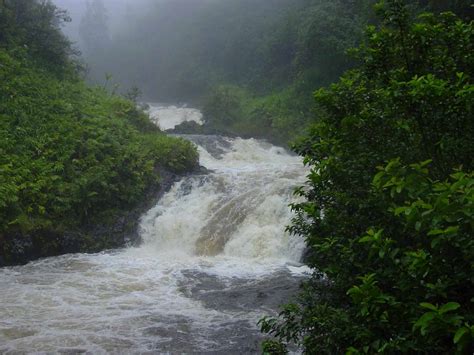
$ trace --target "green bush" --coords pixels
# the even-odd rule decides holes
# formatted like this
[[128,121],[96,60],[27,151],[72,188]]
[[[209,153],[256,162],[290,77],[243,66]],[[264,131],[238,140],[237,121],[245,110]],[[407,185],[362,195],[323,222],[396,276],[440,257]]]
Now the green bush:
[[262,343],[262,353],[265,355],[284,355],[288,354],[288,352],[283,344],[279,342],[270,340],[267,340]]
[[307,200],[292,207],[298,213],[289,231],[305,236],[310,250],[307,262],[316,270],[311,280],[306,283],[299,303],[286,308],[279,319],[264,319],[261,323],[263,330],[285,341],[295,341],[303,345],[306,353],[433,353],[472,352],[473,343],[474,305],[473,191],[474,123],[472,119],[473,26],[450,13],[438,15],[423,14],[415,21],[410,20],[408,11],[401,0],[388,0],[377,5],[383,20],[379,28],[369,27],[366,45],[358,50],[362,66],[345,74],[338,83],[316,93],[318,121],[295,148],[311,168],[308,185],[296,191]]
[[309,103],[306,96],[300,94],[298,90],[293,86],[278,92],[263,96],[254,95],[252,92],[236,86],[224,85],[216,88],[208,97],[204,104],[203,111],[206,127],[228,134],[249,137],[265,138],[275,143],[286,145],[292,140],[302,134],[310,119]]

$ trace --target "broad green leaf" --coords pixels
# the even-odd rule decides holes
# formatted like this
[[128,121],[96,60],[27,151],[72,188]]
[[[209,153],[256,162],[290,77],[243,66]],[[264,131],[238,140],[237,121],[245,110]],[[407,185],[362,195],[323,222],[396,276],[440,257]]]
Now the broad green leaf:
[[448,312],[453,311],[460,308],[460,304],[456,302],[448,302],[440,307],[439,310],[440,314],[443,314]]
[[465,327],[463,327],[457,330],[453,339],[454,344],[457,344],[461,340],[463,336],[469,333],[469,329]]
[[434,311],[438,311],[438,307],[430,303],[424,302],[422,303],[420,303],[420,305],[421,307],[429,309]]

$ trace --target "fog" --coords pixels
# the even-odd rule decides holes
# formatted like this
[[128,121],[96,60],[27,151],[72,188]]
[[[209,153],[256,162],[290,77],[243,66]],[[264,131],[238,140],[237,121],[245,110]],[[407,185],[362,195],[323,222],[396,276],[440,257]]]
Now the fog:
[[55,5],[62,9],[66,9],[72,21],[68,23],[63,28],[64,32],[75,44],[78,48],[84,51],[85,44],[81,38],[80,31],[80,24],[86,14],[88,5],[90,6],[95,3],[101,3],[105,9],[106,19],[106,24],[109,34],[116,34],[123,30],[127,30],[125,25],[130,18],[135,13],[134,19],[140,10],[144,11],[150,4],[150,0],[103,0],[99,1],[91,0],[54,0]]
[[309,96],[314,89],[332,83],[355,62],[345,54],[347,49],[358,45],[363,36],[365,26],[374,20],[373,0],[139,0],[54,0],[57,6],[69,11],[72,21],[64,27],[64,31],[82,53],[82,61],[87,64],[88,81],[103,85],[105,80],[118,91],[124,92],[135,86],[140,89],[146,99],[160,102],[199,101],[220,84],[233,85],[252,91],[252,95],[267,95],[289,87]]
[[[64,26],[64,31],[82,53],[82,58],[88,68],[88,80],[94,83],[103,83],[107,75],[122,91],[137,86],[148,99],[164,101],[191,100],[201,97],[216,84],[225,82],[247,85],[259,82],[262,77],[270,77],[267,69],[272,63],[268,63],[268,52],[273,50],[278,26],[290,12],[297,10],[307,0],[275,0],[267,1],[245,0],[235,1],[195,0],[55,0],[55,5],[68,11],[72,21]],[[289,56],[283,64],[288,67],[292,59],[289,51]],[[287,71],[284,67],[278,75],[286,75]]]

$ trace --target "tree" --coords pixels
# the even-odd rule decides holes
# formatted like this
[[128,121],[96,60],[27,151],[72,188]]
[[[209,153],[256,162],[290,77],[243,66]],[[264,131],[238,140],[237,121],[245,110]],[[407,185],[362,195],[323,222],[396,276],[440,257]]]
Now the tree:
[[51,71],[62,74],[67,71],[75,67],[69,58],[77,53],[72,47],[70,42],[61,32],[60,27],[63,23],[71,21],[66,11],[59,9],[49,0],[38,1],[36,0],[4,0],[0,5],[0,45],[4,48],[12,46],[22,46],[32,58]]
[[312,169],[307,186],[297,191],[306,201],[292,206],[297,215],[289,231],[305,236],[310,249],[308,263],[316,270],[311,280],[306,283],[299,304],[286,306],[279,319],[264,319],[261,328],[284,341],[297,341],[303,344],[307,353],[429,353],[472,352],[474,335],[473,280],[471,275],[474,265],[473,212],[474,123],[472,119],[473,90],[472,77],[474,66],[472,23],[463,21],[450,12],[439,15],[422,14],[413,22],[409,10],[401,0],[387,0],[376,5],[381,21],[380,27],[368,27],[366,44],[357,50],[362,66],[345,74],[338,83],[316,93],[318,121],[295,148]]
[[474,8],[471,0],[417,0],[420,5],[433,11],[437,13],[447,11],[451,11],[455,13],[461,17],[467,20],[472,19]]

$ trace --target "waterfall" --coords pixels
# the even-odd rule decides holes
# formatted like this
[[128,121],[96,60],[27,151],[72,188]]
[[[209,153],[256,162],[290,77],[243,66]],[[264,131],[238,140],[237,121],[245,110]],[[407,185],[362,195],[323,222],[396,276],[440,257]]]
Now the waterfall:
[[303,183],[306,172],[299,159],[282,149],[254,139],[226,138],[211,136],[186,136],[186,138],[195,141],[199,149],[202,165],[211,171],[208,174],[186,178],[174,185],[170,192],[165,195],[158,204],[142,218],[141,227],[144,243],[141,248],[148,251],[152,249],[161,254],[183,253],[189,255],[199,255],[210,256],[221,255],[245,258],[271,258],[298,262],[305,244],[300,238],[289,235],[285,230],[291,219],[291,213],[288,204],[294,200],[292,192],[294,187]]

